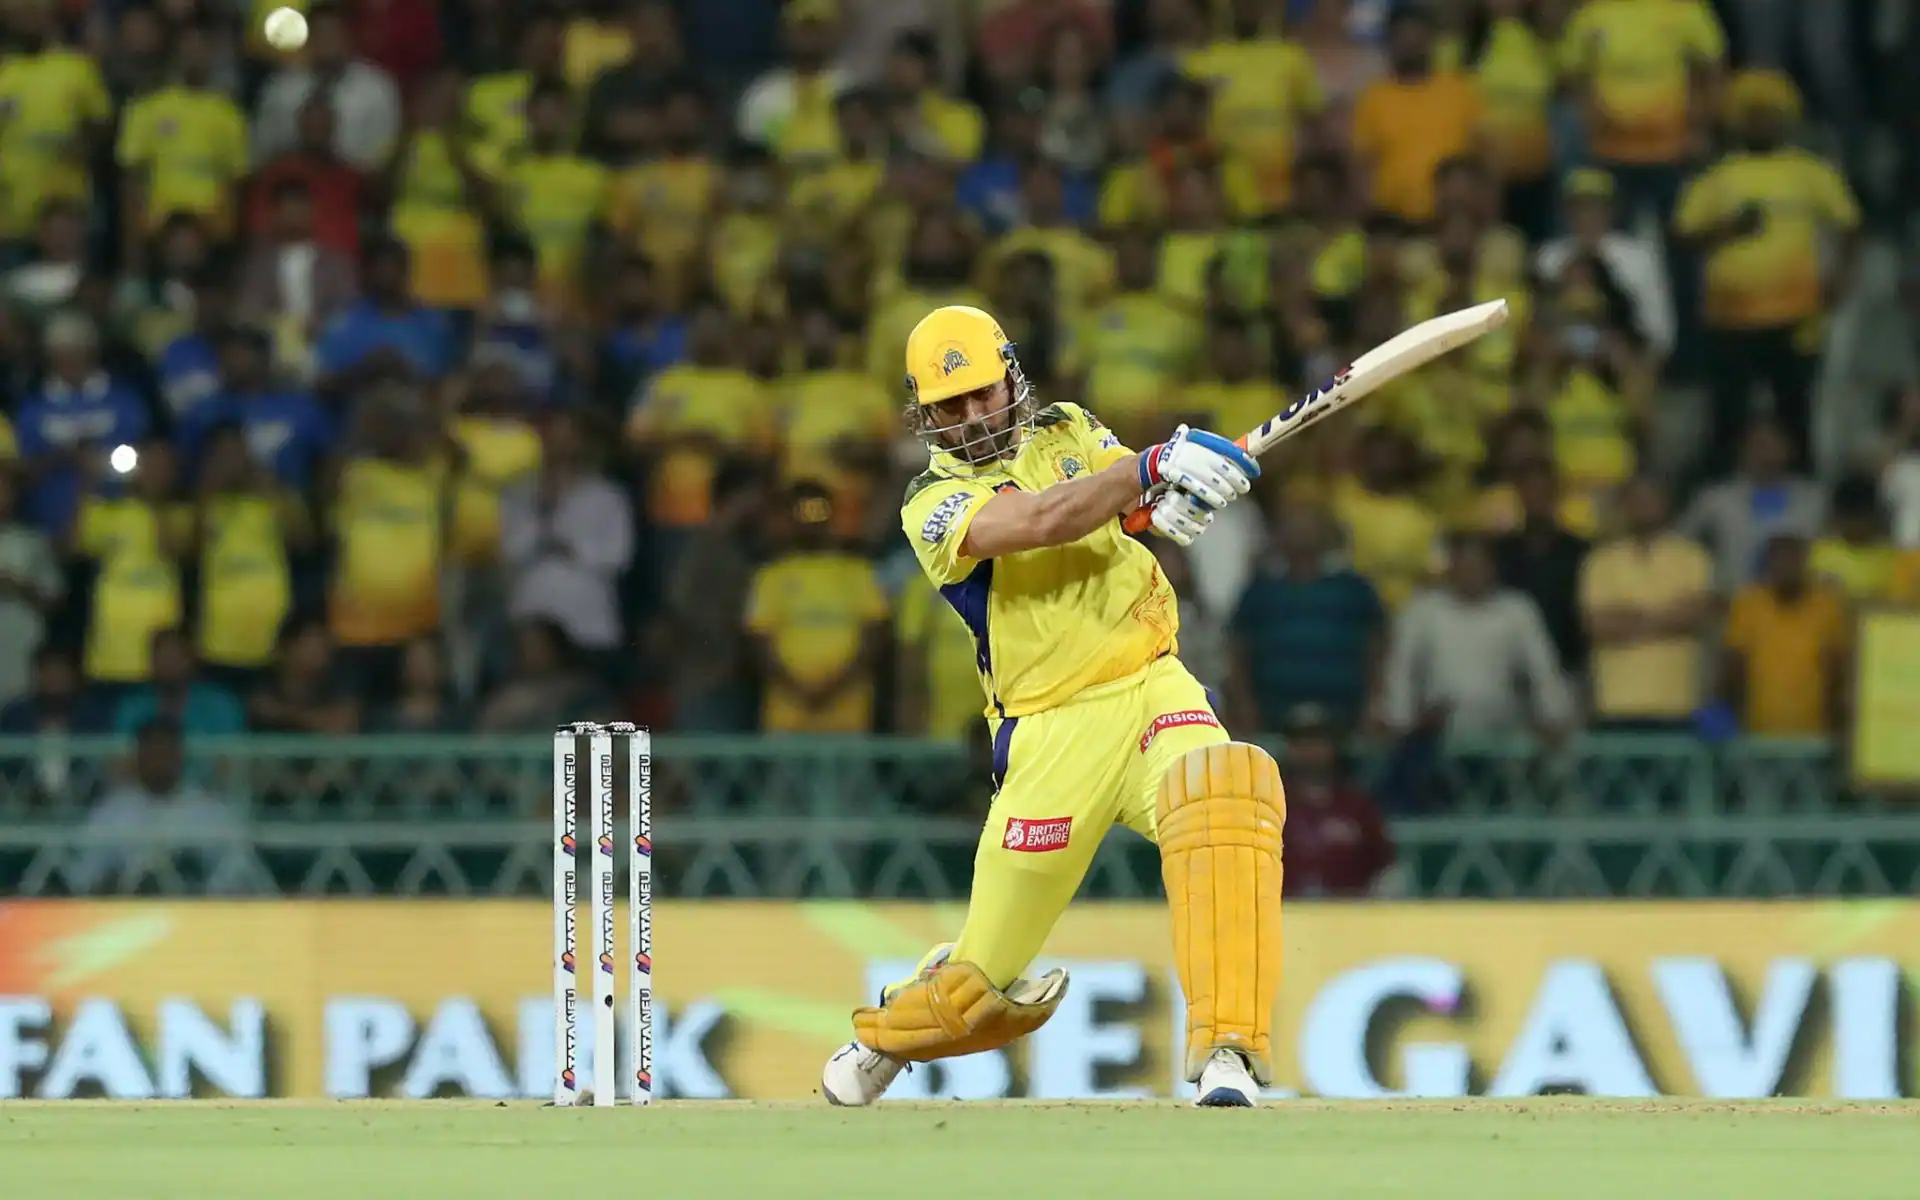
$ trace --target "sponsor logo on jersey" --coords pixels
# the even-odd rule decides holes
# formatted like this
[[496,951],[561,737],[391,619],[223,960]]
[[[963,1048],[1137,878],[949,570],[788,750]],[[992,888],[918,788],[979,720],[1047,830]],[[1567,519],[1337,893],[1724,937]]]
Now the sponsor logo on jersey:
[[1017,852],[1042,853],[1066,849],[1070,841],[1072,820],[1071,816],[1039,819],[1009,818],[1003,840],[1003,849]]
[[1177,727],[1198,725],[1219,728],[1219,722],[1215,714],[1207,710],[1184,710],[1156,716],[1150,723],[1139,742],[1139,750],[1144,753],[1161,731]]
[[941,500],[930,513],[923,524],[921,535],[927,544],[937,544],[945,538],[961,515],[969,508],[975,497],[965,492],[956,492]]

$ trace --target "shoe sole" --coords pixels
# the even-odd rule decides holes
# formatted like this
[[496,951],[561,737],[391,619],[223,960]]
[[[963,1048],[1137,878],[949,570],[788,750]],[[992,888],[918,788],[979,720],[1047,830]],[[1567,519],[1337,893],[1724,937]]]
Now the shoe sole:
[[1210,1091],[1196,1101],[1196,1107],[1205,1108],[1254,1108],[1253,1101],[1244,1094],[1232,1088],[1220,1087]]

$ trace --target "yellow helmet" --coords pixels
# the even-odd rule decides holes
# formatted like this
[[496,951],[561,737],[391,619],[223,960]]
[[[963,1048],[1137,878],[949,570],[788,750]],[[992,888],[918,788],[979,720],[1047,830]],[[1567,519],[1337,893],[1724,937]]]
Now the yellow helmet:
[[[906,350],[906,383],[909,396],[908,423],[913,432],[934,452],[976,468],[1013,454],[1037,415],[1034,396],[1005,332],[991,315],[977,308],[947,305],[934,311],[920,321],[908,338]],[[979,421],[959,420],[939,426],[932,406],[1004,381],[1008,384],[1002,428],[994,429],[998,416]]]
[[920,406],[932,405],[991,385],[1007,377],[1013,361],[1013,348],[1000,325],[989,313],[969,306],[947,306],[932,311],[915,326],[906,343],[906,382],[910,398]]

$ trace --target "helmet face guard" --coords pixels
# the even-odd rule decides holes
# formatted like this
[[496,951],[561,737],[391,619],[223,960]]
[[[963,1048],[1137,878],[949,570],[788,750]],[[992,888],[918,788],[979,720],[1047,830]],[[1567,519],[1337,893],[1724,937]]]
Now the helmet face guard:
[[[916,380],[910,373],[906,381],[910,399],[904,415],[909,429],[934,455],[946,455],[967,466],[981,469],[1012,456],[1033,426],[1039,410],[1033,390],[1019,364],[1011,343],[1002,345],[999,352],[1004,365],[1008,399],[1006,405],[981,419],[940,423],[939,407],[958,396],[927,404],[920,403]],[[1006,429],[995,431],[990,427],[993,420],[1006,413]]]

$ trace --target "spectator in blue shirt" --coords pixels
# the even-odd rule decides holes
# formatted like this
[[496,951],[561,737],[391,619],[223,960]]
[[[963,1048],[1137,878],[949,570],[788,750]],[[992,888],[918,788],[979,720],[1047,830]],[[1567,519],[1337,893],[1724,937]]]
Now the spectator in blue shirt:
[[88,317],[68,310],[50,319],[43,338],[48,373],[41,389],[22,405],[15,419],[18,446],[30,486],[25,510],[30,520],[52,537],[68,528],[79,501],[81,481],[77,458],[84,453],[107,453],[117,445],[139,443],[148,433],[152,417],[144,398],[99,368],[99,334]]
[[193,472],[210,432],[225,424],[241,425],[253,460],[270,466],[278,481],[294,491],[305,491],[335,440],[335,424],[315,398],[304,390],[276,385],[271,369],[272,342],[265,331],[234,325],[222,333],[219,344],[221,388],[217,397],[181,416],[176,427],[176,441]]
[[225,687],[196,679],[196,660],[192,642],[182,629],[171,628],[158,631],[152,638],[152,681],[132,689],[119,701],[114,718],[114,731],[124,734],[135,733],[156,719],[176,722],[187,736],[222,736],[246,732],[245,711],[240,700]]
[[173,421],[185,422],[214,399],[220,390],[220,338],[232,315],[232,280],[226,263],[217,261],[204,267],[193,282],[194,327],[169,343],[158,358],[157,371],[160,394]]
[[1275,730],[1285,715],[1301,704],[1319,705],[1345,724],[1361,719],[1383,650],[1386,619],[1384,607],[1372,584],[1333,555],[1333,527],[1324,511],[1303,505],[1285,513],[1276,528],[1272,553],[1255,569],[1232,620],[1229,689],[1236,727]]
[[495,238],[490,257],[490,275],[494,290],[486,307],[479,313],[473,335],[474,355],[512,366],[525,395],[540,405],[555,399],[560,383],[555,336],[569,336],[571,331],[553,328],[539,295],[537,253],[533,245],[522,236],[508,235]]
[[662,311],[654,264],[641,253],[629,253],[622,257],[612,288],[613,319],[600,347],[599,391],[603,400],[624,407],[629,399],[640,394],[655,375],[686,358],[686,327],[682,317]]
[[316,390],[324,397],[348,396],[357,385],[382,375],[402,374],[418,379],[437,380],[449,371],[458,349],[448,314],[417,305],[410,292],[410,254],[405,244],[389,236],[370,239],[362,258],[363,298],[330,323],[315,348]]
[[[996,236],[1029,221],[1022,190],[1026,169],[1043,161],[1041,146],[1044,101],[1038,90],[1026,89],[1004,102],[995,114],[991,151],[961,176],[955,193],[958,206],[977,215],[988,234]],[[1061,170],[1062,217],[1069,223],[1085,227],[1093,223],[1097,207],[1097,190],[1092,180],[1079,171]]]

